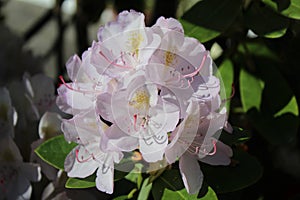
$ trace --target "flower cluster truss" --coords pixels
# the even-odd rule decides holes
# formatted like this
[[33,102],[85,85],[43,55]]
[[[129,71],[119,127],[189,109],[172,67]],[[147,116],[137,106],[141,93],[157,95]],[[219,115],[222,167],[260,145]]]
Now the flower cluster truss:
[[220,79],[213,75],[213,63],[209,53],[201,43],[193,38],[185,37],[181,24],[175,19],[160,17],[152,27],[145,27],[144,14],[130,10],[120,13],[116,20],[101,27],[98,32],[98,41],[94,41],[91,47],[82,54],[81,58],[75,55],[70,58],[66,65],[68,75],[71,82],[67,82],[61,77],[62,84],[58,89],[57,104],[61,110],[73,116],[72,118],[63,120],[61,127],[66,139],[79,145],[70,152],[65,161],[65,169],[70,177],[84,178],[96,172],[96,185],[99,190],[108,193],[113,193],[114,169],[119,167],[126,152],[139,152],[144,163],[150,164],[164,160],[167,165],[174,163],[179,160],[179,165],[185,187],[189,193],[197,193],[201,187],[203,178],[198,161],[214,165],[229,165],[232,154],[232,149],[217,139],[219,131],[227,124],[226,108],[220,94]]

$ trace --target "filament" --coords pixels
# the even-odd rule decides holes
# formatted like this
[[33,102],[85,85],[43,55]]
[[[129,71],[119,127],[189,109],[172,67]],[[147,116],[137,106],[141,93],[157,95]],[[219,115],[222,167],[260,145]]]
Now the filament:
[[202,61],[199,67],[193,72],[189,74],[187,74],[183,76],[184,78],[188,77],[192,77],[196,75],[197,75],[197,74],[202,68],[203,67],[207,57],[207,53],[205,54],[204,55]]
[[63,84],[64,85],[69,89],[77,92],[90,94],[94,94],[101,93],[100,91],[84,91],[74,88],[67,84],[63,78],[64,77],[60,75],[59,78]]
[[120,65],[110,60],[104,55],[102,51],[99,51],[99,54],[108,62],[114,65],[114,66],[126,69],[130,69],[133,67],[125,65]]

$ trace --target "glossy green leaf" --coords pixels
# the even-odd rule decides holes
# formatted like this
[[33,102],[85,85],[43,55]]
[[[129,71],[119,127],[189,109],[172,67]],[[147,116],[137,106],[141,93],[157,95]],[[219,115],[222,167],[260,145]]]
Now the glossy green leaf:
[[206,28],[199,26],[196,25],[185,20],[181,19],[178,21],[180,21],[184,29],[185,35],[190,36],[188,37],[193,37],[197,39],[201,42],[203,43],[215,38],[221,34],[220,32]]
[[69,153],[77,144],[75,143],[71,143],[67,142],[64,138],[64,135],[59,135],[48,140],[39,146],[35,151],[36,154],[42,159],[49,164],[58,169],[64,170],[64,162],[66,157]]
[[262,81],[242,69],[240,73],[240,91],[242,104],[244,112],[247,112],[250,108],[254,107],[258,109],[259,111],[261,102],[263,87],[264,89],[263,83]]
[[243,189],[255,183],[261,178],[263,171],[261,164],[257,160],[257,159],[246,152],[239,150],[235,150],[234,153],[233,159],[237,162],[236,166],[215,166],[207,165],[202,163],[201,168],[205,176],[205,180],[213,189],[217,193],[223,193],[232,192]]
[[67,188],[77,188],[75,189],[84,188],[88,188],[95,187],[96,185],[95,181],[96,177],[96,175],[94,174],[86,178],[69,178],[66,183],[65,186]]
[[300,18],[300,1],[298,0],[290,0],[286,1],[282,0],[277,1],[277,3],[273,0],[262,0],[264,3],[276,11],[280,12],[281,14],[290,18],[297,19],[299,20]]
[[269,37],[276,37],[274,36],[280,37],[286,32],[282,31],[288,27],[288,19],[278,14],[272,10],[267,7],[263,7],[258,4],[260,3],[253,2],[250,6],[246,11],[244,15],[245,20],[247,27],[257,34],[261,36],[269,35]]
[[284,29],[279,30],[265,34],[264,37],[274,39],[272,38],[277,38],[281,37],[286,33],[287,29],[288,28],[284,28]]
[[217,31],[222,32],[230,26],[241,11],[241,7],[242,1],[240,0],[203,0],[198,2],[191,8],[186,12],[185,12],[181,18],[185,20],[198,26]]
[[226,30],[233,22],[241,10],[241,2],[243,1],[237,0],[203,0],[198,2],[182,15],[180,21],[182,24],[186,35],[188,36],[197,38],[201,42],[205,42],[210,40],[216,37]]
[[238,51],[244,54],[248,54],[257,56],[264,57],[274,60],[278,61],[279,60],[277,55],[270,49],[264,44],[263,43],[255,42],[247,42],[249,43],[244,43],[239,45],[238,47]]
[[287,105],[275,114],[274,117],[277,117],[285,113],[291,113],[297,116],[299,115],[298,110],[298,106],[297,101],[295,97],[296,96],[293,96]]
[[142,171],[143,165],[140,163],[136,163],[134,169],[125,176],[125,180],[126,179],[132,182],[137,184],[138,189],[140,189],[142,182],[143,178],[142,177]]
[[225,90],[221,90],[221,94],[219,95],[224,98],[229,100],[226,102],[226,106],[228,113],[230,109],[230,101],[229,99],[232,93],[232,87],[234,75],[233,68],[233,63],[229,60],[224,60],[222,64],[220,65],[219,70],[220,75],[220,79],[223,83]]
[[[188,194],[188,193],[185,188],[179,191],[179,193],[168,189],[165,189],[162,197],[162,200],[168,200],[172,199],[181,200],[218,200],[216,193],[214,192],[212,188],[208,187],[208,191],[205,196],[204,196],[200,198],[197,197],[197,194],[192,194],[194,195]],[[180,194],[180,195],[177,194],[181,193]]]
[[152,185],[152,194],[155,200],[159,200],[162,198],[165,188],[169,189],[176,192],[179,196],[183,196],[180,191],[183,189],[184,189],[184,187],[181,176],[179,170],[175,169],[171,169],[173,170],[165,170],[164,173],[155,180]]
[[256,58],[254,61],[260,63],[259,74],[262,79],[263,79],[264,83],[264,87],[262,95],[262,100],[260,108],[260,111],[264,113],[272,116],[279,112],[284,113],[284,108],[288,105],[290,106],[286,109],[296,109],[291,112],[293,113],[297,113],[298,109],[296,101],[291,101],[294,95],[293,92],[285,78],[283,76],[281,72],[278,68],[277,63],[267,59],[260,58]]
[[148,199],[148,197],[151,191],[152,187],[152,183],[149,183],[149,178],[146,178],[143,182],[143,183],[138,196],[138,200],[143,200]]
[[[67,187],[65,188],[86,188],[95,187],[96,185],[95,181],[96,177],[96,175],[94,174],[85,178],[72,178],[70,177],[67,181],[65,186]],[[128,174],[127,172],[123,172],[116,170],[114,172],[114,181],[117,181],[123,178]]]

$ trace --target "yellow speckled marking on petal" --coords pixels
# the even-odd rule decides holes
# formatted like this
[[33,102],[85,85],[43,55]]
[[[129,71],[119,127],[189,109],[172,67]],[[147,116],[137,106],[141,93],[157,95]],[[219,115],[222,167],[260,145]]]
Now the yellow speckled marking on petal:
[[140,91],[136,91],[134,95],[131,99],[131,101],[129,102],[129,106],[130,105],[137,109],[147,109],[149,107],[150,97],[147,91],[143,90],[138,90]]
[[144,39],[141,33],[137,31],[136,32],[132,32],[129,37],[128,41],[129,45],[130,50],[131,48],[131,53],[132,53],[137,57],[138,57],[139,49],[139,48],[141,44],[144,40]]
[[176,59],[176,55],[170,51],[166,51],[164,56],[165,60],[165,64],[166,66],[170,66],[175,60]]

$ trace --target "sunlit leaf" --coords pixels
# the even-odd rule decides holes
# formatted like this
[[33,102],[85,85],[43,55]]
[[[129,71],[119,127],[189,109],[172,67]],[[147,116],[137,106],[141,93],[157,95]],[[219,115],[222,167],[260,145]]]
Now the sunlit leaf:
[[138,200],[143,200],[148,199],[148,197],[152,188],[152,183],[149,183],[149,178],[146,178],[143,182],[143,183],[138,196]]
[[96,185],[95,181],[96,177],[95,174],[92,175],[86,178],[69,178],[66,183],[66,185],[65,183],[66,188],[78,188],[76,189],[83,188],[88,188],[95,187]]
[[233,22],[241,10],[241,0],[203,0],[198,2],[193,6],[188,11],[184,13],[180,20],[187,36],[193,37],[197,38],[200,42],[205,42],[210,40],[218,36],[230,26]]
[[65,140],[63,135],[59,135],[48,140],[39,146],[35,151],[36,154],[42,159],[49,164],[58,169],[64,170],[64,162],[66,157],[69,153],[77,144],[75,143],[70,143]]
[[[299,20],[300,18],[300,1],[298,0],[291,0],[287,1],[286,5],[281,6],[280,2],[285,2],[282,0],[277,1],[277,3],[273,0],[262,0],[264,3],[276,11],[280,12],[281,14],[290,18],[297,19]],[[282,7],[284,8],[281,8]]]
[[[95,187],[96,185],[95,181],[96,179],[96,175],[94,174],[85,178],[76,178],[70,177],[67,181],[65,186],[67,187],[65,188],[86,188]],[[114,172],[114,181],[117,181],[123,178],[128,174],[127,172],[123,172],[116,170]]]
[[254,107],[258,109],[259,111],[261,102],[263,87],[263,82],[257,78],[250,74],[244,70],[241,70],[240,75],[240,91],[242,104],[244,112],[247,112],[250,108]]
[[269,38],[277,38],[281,37],[286,33],[287,29],[288,28],[284,28],[284,29],[269,33],[264,35],[264,37]]
[[169,189],[176,192],[179,196],[183,196],[180,191],[184,188],[184,187],[179,170],[175,169],[171,169],[173,170],[167,170],[153,182],[152,187],[152,194],[155,200],[159,200],[162,198],[165,188]]
[[[216,194],[215,193],[212,188],[208,187],[208,191],[205,196],[204,196],[200,198],[197,197],[197,194],[192,194],[194,195],[188,194],[188,193],[185,188],[177,192],[167,189],[165,189],[162,198],[162,200],[168,200],[172,199],[181,200],[216,200],[218,199]],[[179,194],[180,192],[180,196]]]
[[143,180],[142,175],[142,171],[143,165],[141,163],[137,163],[132,171],[128,173],[129,174],[125,176],[125,180],[126,179],[132,182],[137,184],[138,190],[141,187],[142,181]]
[[185,12],[181,18],[189,22],[202,27],[220,32],[222,32],[230,26],[241,11],[241,7],[242,1],[238,0],[203,0],[198,2],[191,8],[186,12]]
[[297,101],[295,97],[296,96],[293,96],[288,104],[277,113],[273,116],[275,117],[279,116],[285,113],[291,113],[297,116],[299,115],[298,110],[298,106]]
[[184,29],[185,35],[196,38],[197,39],[201,42],[203,43],[210,40],[215,38],[221,34],[220,32],[216,31],[206,28],[198,26],[187,21],[182,19],[178,20],[180,21]]
[[261,178],[263,171],[261,164],[257,160],[257,159],[246,152],[239,150],[235,150],[234,153],[233,159],[237,162],[236,166],[210,166],[212,165],[201,164],[201,168],[204,174],[205,181],[211,186],[216,193],[223,193],[232,192],[243,189],[255,183]]
[[255,42],[244,43],[240,45],[239,44],[238,51],[245,54],[249,54],[257,56],[269,58],[274,60],[278,60],[278,56],[265,45],[266,44]]
[[228,113],[230,109],[230,101],[229,99],[232,93],[232,87],[234,75],[233,69],[233,65],[231,61],[230,60],[226,60],[220,65],[219,69],[220,77],[220,81],[221,79],[224,85],[225,91],[223,90],[221,90],[221,97],[224,97],[229,100],[227,101],[226,102],[226,106]]

